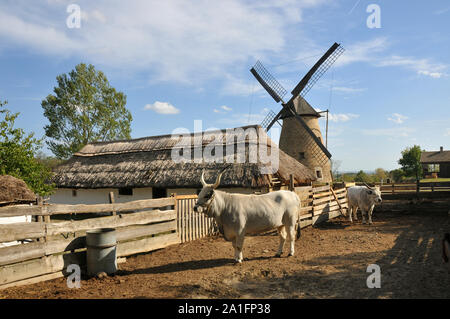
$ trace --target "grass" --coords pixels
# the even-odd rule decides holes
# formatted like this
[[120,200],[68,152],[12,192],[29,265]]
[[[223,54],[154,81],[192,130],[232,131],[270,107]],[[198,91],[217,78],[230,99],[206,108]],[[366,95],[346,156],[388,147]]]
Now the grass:
[[423,179],[419,182],[450,182],[450,178],[432,178],[430,179]]

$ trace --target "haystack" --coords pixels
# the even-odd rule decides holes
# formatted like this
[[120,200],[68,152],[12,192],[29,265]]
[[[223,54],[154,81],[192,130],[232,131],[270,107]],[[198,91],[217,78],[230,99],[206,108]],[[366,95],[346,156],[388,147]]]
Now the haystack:
[[36,200],[36,195],[31,191],[23,180],[14,177],[9,175],[0,175],[0,205],[29,202],[32,202]]

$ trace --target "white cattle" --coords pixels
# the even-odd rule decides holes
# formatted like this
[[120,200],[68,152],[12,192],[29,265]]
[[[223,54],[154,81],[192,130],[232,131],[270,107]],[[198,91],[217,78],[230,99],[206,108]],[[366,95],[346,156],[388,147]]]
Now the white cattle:
[[377,187],[372,188],[366,185],[367,186],[355,186],[348,188],[348,194],[349,216],[349,221],[353,223],[352,216],[353,213],[355,220],[357,220],[357,209],[359,208],[361,211],[363,224],[367,223],[366,222],[365,213],[368,213],[368,223],[372,225],[372,214],[375,204],[378,204],[382,202],[380,189]]
[[232,194],[216,190],[219,185],[223,171],[217,178],[215,184],[207,184],[202,173],[201,180],[203,187],[198,196],[198,200],[194,207],[194,211],[206,213],[206,215],[215,219],[221,233],[227,241],[231,241],[235,251],[235,261],[240,263],[244,260],[242,251],[245,234],[258,233],[277,228],[280,238],[280,243],[276,256],[280,257],[283,251],[283,247],[287,237],[290,244],[289,256],[294,255],[295,232],[296,225],[297,226],[297,239],[300,237],[300,225],[298,225],[298,212],[300,205],[300,200],[294,192],[286,191],[277,191],[260,195]]

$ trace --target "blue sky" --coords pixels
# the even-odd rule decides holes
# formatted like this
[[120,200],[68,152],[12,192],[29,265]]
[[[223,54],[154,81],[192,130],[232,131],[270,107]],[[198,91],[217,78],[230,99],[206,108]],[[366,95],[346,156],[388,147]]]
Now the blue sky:
[[[47,122],[40,104],[56,84],[56,76],[70,71],[80,62],[91,63],[104,72],[113,86],[127,95],[127,107],[133,115],[132,138],[170,133],[178,127],[194,130],[194,120],[203,120],[203,128],[226,128],[260,123],[269,109],[278,112],[280,107],[261,88],[248,70],[259,59],[289,92],[315,62],[335,42],[341,43],[346,50],[336,63],[316,84],[306,97],[312,106],[321,110],[330,109],[328,147],[342,171],[372,170],[378,167],[395,169],[402,149],[417,144],[427,150],[450,149],[450,2],[446,0],[425,1],[389,0],[362,0],[210,1],[69,1],[57,0],[37,1],[3,0],[0,4],[0,100],[8,100],[8,108],[21,114],[16,125],[41,137]],[[66,21],[69,15],[67,6],[76,3],[81,9],[81,28],[68,28]],[[381,28],[369,28],[366,21],[372,13],[365,11],[370,4],[378,4],[381,14]]]

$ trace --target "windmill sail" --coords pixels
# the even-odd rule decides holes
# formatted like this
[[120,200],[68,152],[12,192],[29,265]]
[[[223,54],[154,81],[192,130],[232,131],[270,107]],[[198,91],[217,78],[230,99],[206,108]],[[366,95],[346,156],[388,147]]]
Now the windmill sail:
[[325,165],[331,155],[320,139],[297,112],[294,106],[294,101],[298,96],[302,97],[307,94],[312,87],[319,79],[331,66],[344,51],[344,49],[340,44],[334,43],[320,59],[315,64],[291,92],[292,96],[286,104],[283,100],[286,91],[279,83],[264,67],[259,60],[250,71],[269,94],[277,103],[281,101],[283,107],[277,115],[271,111],[263,121],[262,126],[268,131],[273,125],[277,121],[282,118],[288,120],[291,118],[299,123],[297,136],[308,149],[312,151],[313,156],[319,160],[320,164]]
[[258,81],[272,97],[278,104],[281,100],[283,103],[283,98],[287,92],[281,85],[265,68],[260,61],[257,61],[250,71],[255,77]]
[[337,59],[345,50],[340,44],[334,43],[329,49],[316,63],[297,85],[292,91],[291,94],[296,98],[299,94],[303,97],[307,94],[312,87],[318,80],[331,66]]

